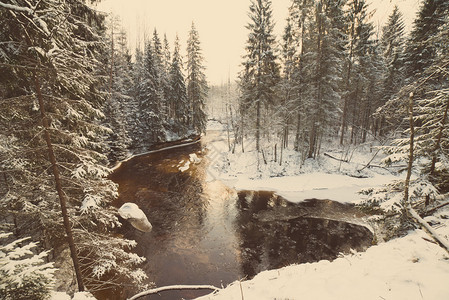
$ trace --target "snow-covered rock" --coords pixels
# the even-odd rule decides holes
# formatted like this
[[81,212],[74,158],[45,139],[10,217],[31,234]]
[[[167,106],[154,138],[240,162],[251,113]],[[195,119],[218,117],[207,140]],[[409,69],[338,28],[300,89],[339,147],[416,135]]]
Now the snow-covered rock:
[[152,230],[152,226],[150,222],[148,220],[144,212],[134,203],[127,202],[120,207],[118,211],[120,216],[130,222],[132,226],[139,230],[144,232],[148,232]]

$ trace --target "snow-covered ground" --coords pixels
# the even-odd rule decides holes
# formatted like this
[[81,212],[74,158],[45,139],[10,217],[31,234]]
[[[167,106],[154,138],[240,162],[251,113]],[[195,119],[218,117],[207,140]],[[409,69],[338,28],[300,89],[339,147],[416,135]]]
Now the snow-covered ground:
[[[327,261],[289,266],[281,269],[262,272],[251,280],[233,283],[217,293],[206,296],[198,299],[247,299],[404,299],[449,299],[449,256],[447,252],[432,241],[426,233],[420,230],[416,230],[403,237],[373,246],[363,253],[346,254],[332,262]],[[210,122],[209,131],[207,136],[208,142],[210,164],[208,174],[208,181],[221,180],[231,187],[241,190],[268,190],[275,191],[289,200],[298,202],[305,199],[316,198],[329,199],[343,202],[360,203],[365,198],[357,192],[364,188],[377,187],[401,178],[381,168],[359,170],[371,159],[375,152],[368,148],[353,150],[351,163],[342,163],[329,157],[322,157],[317,161],[307,161],[301,162],[294,151],[284,151],[282,165],[266,152],[267,164],[257,160],[250,148],[243,154],[237,147],[234,154],[229,153],[226,132],[217,122]],[[439,234],[447,239],[449,235],[449,208],[439,210],[432,219],[440,223],[435,229]],[[380,161],[381,156],[372,163]]]

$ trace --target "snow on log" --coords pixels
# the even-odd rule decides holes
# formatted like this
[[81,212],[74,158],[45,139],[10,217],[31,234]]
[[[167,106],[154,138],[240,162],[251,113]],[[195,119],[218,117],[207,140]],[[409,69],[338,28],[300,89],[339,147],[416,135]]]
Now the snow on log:
[[410,214],[431,236],[438,244],[448,252],[449,252],[449,242],[444,238],[438,235],[438,234],[426,221],[422,219],[419,215],[411,206],[412,205],[408,205],[407,209]]
[[129,221],[133,227],[139,230],[144,232],[148,232],[152,230],[152,226],[150,222],[148,220],[144,212],[134,203],[127,202],[120,207],[118,211],[120,216],[125,219]]
[[144,296],[158,293],[163,291],[174,290],[190,290],[207,289],[211,290],[216,291],[220,290],[220,288],[210,285],[171,285],[173,286],[168,286],[157,288],[139,293],[128,299],[129,300],[134,300]]

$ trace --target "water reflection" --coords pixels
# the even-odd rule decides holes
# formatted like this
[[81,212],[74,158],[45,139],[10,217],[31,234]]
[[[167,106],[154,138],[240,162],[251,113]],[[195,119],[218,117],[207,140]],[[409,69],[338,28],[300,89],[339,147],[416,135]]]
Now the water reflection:
[[314,262],[323,259],[333,260],[341,253],[347,253],[351,249],[361,251],[370,246],[373,234],[365,227],[341,221],[331,220],[323,217],[332,218],[345,216],[349,218],[360,213],[354,207],[327,200],[312,199],[299,204],[293,204],[271,192],[244,191],[239,193],[237,204],[239,211],[236,221],[236,231],[239,237],[240,258],[242,273],[251,278],[263,270],[279,268],[294,263]]
[[[153,282],[158,286],[177,284],[209,284],[224,286],[240,278],[250,278],[261,271],[291,264],[337,258],[338,252],[347,252],[350,248],[362,250],[371,245],[372,233],[364,227],[345,222],[326,219],[345,220],[359,217],[359,213],[355,208],[329,201],[314,200],[299,204],[292,204],[271,192],[244,191],[237,193],[219,181],[205,182],[206,163],[201,143],[187,147],[156,153],[133,159],[122,165],[110,178],[120,185],[117,207],[126,202],[135,202],[145,212],[153,226],[153,231],[149,233],[139,232],[126,222],[120,230],[125,237],[137,241],[136,253],[147,258],[143,268],[149,278],[147,282]],[[207,293],[207,290],[161,293],[156,299],[189,299]],[[101,296],[102,299],[124,299],[137,292],[124,281],[122,289]],[[193,152],[203,161],[191,162],[188,168],[184,168]]]

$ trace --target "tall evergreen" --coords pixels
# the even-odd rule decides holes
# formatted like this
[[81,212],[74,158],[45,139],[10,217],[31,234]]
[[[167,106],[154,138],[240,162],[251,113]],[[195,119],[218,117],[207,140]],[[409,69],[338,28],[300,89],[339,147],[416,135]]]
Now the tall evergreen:
[[180,52],[180,45],[179,38],[180,37],[176,36],[170,69],[169,77],[170,81],[170,93],[168,99],[169,115],[171,120],[173,118],[176,122],[174,126],[178,134],[182,135],[187,133],[187,118],[188,106],[187,93],[185,84],[185,80],[184,76],[182,72],[183,66],[182,58]]
[[161,84],[164,96],[163,114],[165,118],[165,122],[170,122],[169,109],[169,102],[168,98],[171,91],[170,80],[171,53],[169,43],[166,34],[164,34],[163,45],[162,61],[162,65]]
[[279,82],[280,104],[278,109],[281,116],[280,121],[282,125],[281,132],[283,148],[288,146],[288,139],[291,125],[295,115],[291,112],[295,111],[295,86],[296,84],[294,74],[296,67],[297,51],[296,53],[297,43],[294,31],[294,20],[290,17],[288,17],[282,38],[282,49],[281,53],[283,66],[283,73]]
[[131,56],[128,51],[126,34],[120,26],[119,20],[112,16],[109,28],[109,34],[107,37],[108,50],[104,65],[108,68],[106,72],[109,76],[106,84],[108,94],[104,110],[105,116],[105,125],[111,129],[107,139],[110,150],[108,157],[111,162],[120,161],[127,157],[131,140],[128,133],[127,118],[129,102],[133,101],[130,95],[131,91],[131,87],[133,84],[131,76]]
[[[109,280],[118,273],[132,277],[137,283],[143,278],[131,269],[133,265],[141,260],[123,249],[134,245],[131,241],[111,236],[109,229],[120,225],[110,202],[117,196],[117,186],[106,178],[108,174],[105,135],[108,131],[101,123],[104,100],[98,88],[104,86],[103,78],[107,78],[98,62],[106,47],[100,38],[104,33],[104,19],[82,1],[63,2],[50,0],[39,2],[39,6],[34,6],[28,1],[16,0],[14,5],[6,5],[0,1],[0,28],[1,42],[0,113],[0,166],[7,183],[0,185],[1,205],[0,218],[17,236],[28,235],[38,239],[46,249],[54,249],[55,258],[58,264],[68,264],[66,257],[60,254],[69,248],[80,291],[85,285],[92,290],[104,287],[104,280]],[[73,285],[73,277],[55,273],[58,280]]]
[[363,136],[366,132],[368,124],[368,118],[372,112],[370,107],[369,94],[367,93],[370,83],[369,76],[374,63],[372,54],[377,52],[373,39],[374,27],[369,20],[368,6],[365,0],[349,0],[349,5],[347,31],[348,40],[347,49],[347,54],[343,71],[344,76],[343,79],[343,110],[340,134],[340,143],[343,144],[348,124],[351,129],[350,142],[355,144],[359,135]]
[[157,90],[158,96],[158,113],[162,123],[164,123],[167,118],[166,114],[167,110],[166,98],[166,92],[168,89],[168,84],[166,71],[165,66],[165,51],[156,29],[154,29],[153,33],[152,44],[154,67],[154,71],[153,75],[155,82]]
[[243,64],[243,69],[240,78],[242,94],[241,101],[241,112],[247,116],[251,114],[255,114],[255,124],[252,125],[255,127],[256,151],[260,151],[260,142],[262,127],[263,109],[271,107],[275,104],[276,100],[275,88],[280,78],[279,70],[279,66],[277,62],[277,51],[276,40],[273,31],[274,27],[271,4],[271,0],[252,0],[249,9],[249,15],[250,21],[246,27],[249,31],[248,39],[246,45],[246,53]]
[[309,134],[308,145],[309,143],[307,158],[315,158],[319,152],[322,138],[330,131],[337,117],[337,107],[340,101],[339,82],[341,79],[342,51],[342,45],[344,36],[342,27],[344,23],[343,14],[343,1],[336,2],[316,1],[314,9],[314,14],[308,30],[307,52],[305,55],[305,66],[304,70],[308,79],[306,83],[307,94],[308,116],[307,125]]
[[150,145],[164,140],[163,129],[163,120],[161,112],[163,97],[160,85],[160,67],[158,55],[151,41],[147,41],[145,47],[143,59],[143,69],[142,78],[139,84],[138,93],[138,97],[140,114],[139,118],[140,128],[139,132],[140,146],[144,150]]
[[289,10],[289,16],[292,21],[294,38],[293,42],[297,45],[296,50],[297,48],[296,54],[293,60],[294,64],[291,75],[293,86],[293,99],[295,103],[296,125],[295,142],[295,150],[305,152],[305,146],[307,142],[305,120],[308,114],[306,107],[306,97],[307,77],[304,71],[305,67],[306,57],[308,45],[308,34],[309,26],[312,21],[312,11],[314,2],[309,0],[294,0]]
[[418,13],[417,17],[414,22],[410,37],[407,43],[406,54],[407,52],[405,65],[406,63],[407,78],[411,81],[419,77],[426,68],[430,67],[437,58],[438,52],[437,54],[438,45],[433,44],[433,39],[438,33],[440,28],[444,25],[447,14],[447,8],[448,4],[446,0],[424,0]]
[[195,132],[200,133],[205,131],[206,124],[205,103],[208,91],[206,77],[204,72],[205,68],[203,64],[203,59],[199,36],[198,32],[193,22],[190,30],[187,42],[187,97],[189,106],[188,111],[188,121],[189,125]]
[[397,93],[404,83],[405,76],[404,61],[404,45],[405,41],[404,30],[405,27],[402,14],[397,6],[395,6],[393,12],[389,17],[387,23],[382,30],[381,44],[386,66],[386,72],[384,82],[384,96],[385,100],[388,100]]

